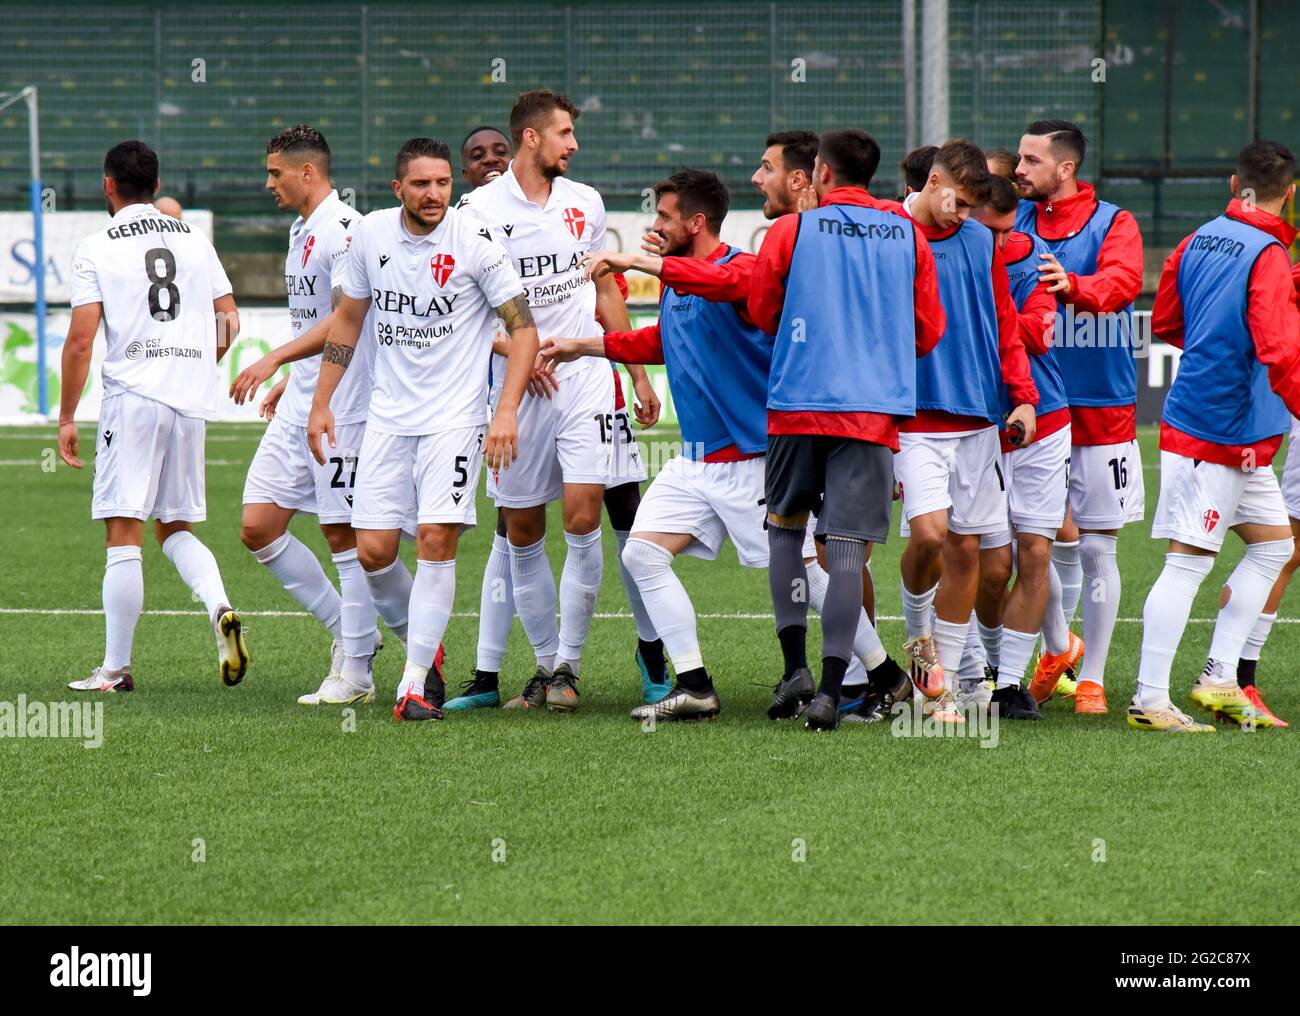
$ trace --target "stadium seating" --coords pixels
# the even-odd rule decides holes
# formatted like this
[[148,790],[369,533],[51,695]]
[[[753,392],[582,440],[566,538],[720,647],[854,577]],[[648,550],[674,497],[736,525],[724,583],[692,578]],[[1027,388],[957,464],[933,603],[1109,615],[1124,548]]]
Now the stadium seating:
[[[391,154],[406,137],[423,132],[456,142],[477,123],[502,123],[514,93],[548,85],[568,91],[581,105],[582,178],[602,188],[612,204],[638,200],[643,186],[680,163],[716,168],[746,201],[757,142],[770,129],[858,124],[878,135],[889,165],[902,156],[905,136],[900,4],[893,2],[742,3],[713,8],[661,2],[562,5],[534,0],[465,6],[402,3],[199,7],[124,3],[89,7],[60,0],[40,8],[10,8],[0,26],[0,90],[40,85],[44,171],[66,207],[98,202],[98,162],[111,142],[133,134],[159,147],[168,189],[232,215],[266,212],[257,166],[266,136],[303,119],[322,127],[336,152],[337,177],[367,200],[383,200]],[[1107,0],[1065,0],[1029,17],[1022,3],[951,0],[950,7],[951,130],[985,145],[1014,145],[1027,118],[1056,116],[1077,120],[1102,149],[1090,155],[1084,177],[1118,176],[1111,185],[1157,233],[1175,234],[1219,203],[1213,180],[1247,136],[1245,16],[1215,5],[1136,4]],[[1259,130],[1285,138],[1295,125],[1294,73],[1300,0],[1261,3]],[[0,115],[0,207],[22,207],[27,173],[25,119],[12,109]],[[1097,51],[1107,60],[1105,83],[1092,81]],[[1196,185],[1154,178],[1195,172]]]

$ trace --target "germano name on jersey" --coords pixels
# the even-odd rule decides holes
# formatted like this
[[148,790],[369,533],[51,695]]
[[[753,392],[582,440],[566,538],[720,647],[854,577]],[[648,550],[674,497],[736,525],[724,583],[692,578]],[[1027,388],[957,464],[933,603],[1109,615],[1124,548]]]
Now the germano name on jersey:
[[107,349],[102,367],[105,398],[128,391],[167,405],[183,415],[210,419],[216,415],[217,394],[215,301],[233,291],[209,239],[188,224],[161,214],[151,203],[137,202],[119,209],[106,226],[82,239],[73,257],[71,306],[101,304]]

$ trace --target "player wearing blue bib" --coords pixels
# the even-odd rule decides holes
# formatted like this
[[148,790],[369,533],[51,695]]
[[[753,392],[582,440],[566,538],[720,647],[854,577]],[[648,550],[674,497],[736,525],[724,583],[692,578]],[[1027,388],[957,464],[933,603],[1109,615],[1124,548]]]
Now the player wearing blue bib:
[[1161,487],[1151,536],[1169,541],[1165,564],[1145,603],[1137,689],[1127,715],[1130,728],[1201,733],[1215,728],[1195,722],[1169,701],[1170,671],[1199,586],[1209,572],[1230,528],[1246,545],[1245,554],[1224,585],[1206,667],[1190,692],[1192,703],[1249,728],[1273,725],[1237,684],[1236,663],[1274,585],[1295,547],[1272,459],[1300,406],[1300,317],[1294,301],[1287,250],[1297,233],[1280,215],[1295,194],[1295,158],[1289,149],[1273,141],[1255,141],[1241,151],[1231,183],[1234,198],[1225,212],[1182,241],[1165,263],[1153,312],[1154,334],[1183,348],[1178,373],[1166,398],[1161,429]]
[[[1144,518],[1145,494],[1136,430],[1136,373],[1132,310],[1142,285],[1142,238],[1132,214],[1098,198],[1091,185],[1078,181],[1087,141],[1077,126],[1067,121],[1049,120],[1030,123],[1020,141],[1017,179],[1023,199],[1015,227],[1043,241],[1050,251],[1039,270],[1059,303],[1053,341],[1069,398],[1071,417],[1070,513],[1052,555],[1062,580],[1065,618],[1072,618],[1084,579],[1091,594],[1083,598],[1083,639],[1088,649],[1079,672],[1076,713],[1104,714],[1107,709],[1103,688],[1105,666],[1120,606],[1121,585],[1116,553],[1118,532],[1126,524]],[[1076,652],[1041,657],[1029,687],[1040,703],[1056,691],[1060,676],[1079,663]]]

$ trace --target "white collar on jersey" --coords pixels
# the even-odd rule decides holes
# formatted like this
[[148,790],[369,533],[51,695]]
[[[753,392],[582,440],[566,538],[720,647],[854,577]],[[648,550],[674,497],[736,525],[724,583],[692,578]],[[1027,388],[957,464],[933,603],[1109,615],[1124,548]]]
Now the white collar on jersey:
[[[512,195],[522,203],[535,207],[539,207],[524,192],[516,175],[513,170],[514,160],[512,159],[503,175],[507,178],[507,185]],[[564,176],[557,176],[551,180],[550,194],[545,205],[541,206],[544,211],[552,206],[559,198],[559,191],[566,181]]]
[[406,225],[404,208],[398,207],[398,239],[404,244],[415,246],[426,244],[435,246],[439,245],[446,234],[449,222],[455,210],[452,206],[447,208],[441,221],[430,233],[421,235],[412,233]]
[[112,222],[133,218],[139,215],[158,211],[151,201],[139,201],[124,206],[115,214],[110,217]]
[[328,195],[321,200],[308,219],[304,220],[301,216],[297,217],[291,227],[290,232],[291,243],[296,243],[302,233],[309,232],[333,212],[337,203],[341,203],[336,189],[332,189]]

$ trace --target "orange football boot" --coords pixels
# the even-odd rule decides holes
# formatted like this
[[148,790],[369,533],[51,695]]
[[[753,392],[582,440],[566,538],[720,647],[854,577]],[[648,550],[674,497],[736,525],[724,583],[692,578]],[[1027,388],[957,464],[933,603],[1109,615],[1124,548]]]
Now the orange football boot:
[[1108,707],[1103,686],[1097,682],[1089,681],[1082,681],[1078,683],[1075,695],[1075,713],[1079,715],[1104,715],[1108,713]]
[[1084,655],[1084,643],[1081,637],[1070,631],[1068,649],[1062,654],[1054,655],[1045,653],[1040,656],[1028,689],[1030,693],[1040,705],[1052,697],[1061,677],[1067,670],[1078,667]]

